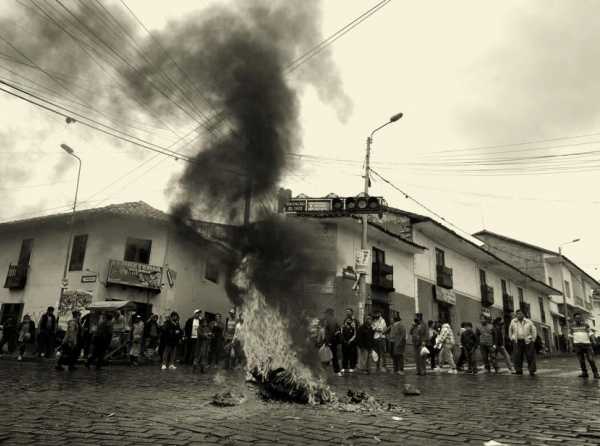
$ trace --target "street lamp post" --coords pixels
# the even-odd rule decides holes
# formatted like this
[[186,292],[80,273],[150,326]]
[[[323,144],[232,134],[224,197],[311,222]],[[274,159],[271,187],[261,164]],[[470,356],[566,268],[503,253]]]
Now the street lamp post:
[[559,245],[558,250],[560,261],[562,289],[563,293],[563,302],[565,317],[566,337],[565,337],[567,353],[571,351],[569,338],[570,330],[570,324],[569,320],[566,288],[564,278],[564,273],[563,268],[564,258],[562,254],[562,247],[574,243],[581,241],[577,238],[573,240]]
[[67,287],[68,281],[67,277],[68,267],[69,260],[73,236],[74,228],[74,222],[77,203],[78,193],[80,180],[81,166],[81,159],[76,155],[74,150],[66,144],[61,144],[61,148],[68,154],[78,160],[78,172],[76,184],[75,194],[72,211],[69,227],[69,236],[67,245],[67,249],[63,273],[61,292],[62,297],[63,290]]
[[[403,117],[403,113],[397,113],[390,118],[387,122],[373,130],[367,139],[364,176],[364,192],[366,196],[368,196],[370,184],[369,176],[371,148],[373,139],[375,133],[390,124],[397,121]],[[360,276],[359,290],[360,294],[359,311],[359,320],[364,320],[364,312],[366,307],[367,297],[367,293],[366,274],[362,273]],[[368,215],[363,214],[362,219],[362,231],[361,248],[363,251],[368,249],[367,246],[368,242],[367,239]]]

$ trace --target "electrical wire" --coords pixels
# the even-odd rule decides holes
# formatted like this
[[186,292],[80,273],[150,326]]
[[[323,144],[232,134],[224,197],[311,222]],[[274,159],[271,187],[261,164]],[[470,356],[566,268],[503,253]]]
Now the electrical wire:
[[467,235],[471,238],[473,237],[471,233],[462,229],[458,226],[451,222],[441,215],[419,201],[401,189],[389,180],[379,174],[379,173],[372,169],[369,169],[371,172],[394,189],[403,194],[405,198],[412,201],[424,209],[428,212],[441,220],[447,224],[462,232]]

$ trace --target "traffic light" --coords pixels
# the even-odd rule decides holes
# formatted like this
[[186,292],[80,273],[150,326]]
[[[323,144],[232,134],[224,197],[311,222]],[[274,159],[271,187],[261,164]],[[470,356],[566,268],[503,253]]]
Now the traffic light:
[[334,194],[330,194],[326,197],[322,198],[313,198],[304,196],[300,196],[293,198],[286,204],[285,209],[286,213],[291,213],[300,215],[327,214],[345,215],[360,214],[377,214],[381,217],[387,204],[382,197],[375,197],[362,194],[355,197],[339,197]]

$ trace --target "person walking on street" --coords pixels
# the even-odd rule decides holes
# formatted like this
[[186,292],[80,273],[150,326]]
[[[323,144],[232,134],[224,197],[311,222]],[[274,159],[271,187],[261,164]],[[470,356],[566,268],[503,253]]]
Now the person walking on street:
[[22,360],[25,354],[27,347],[35,344],[35,324],[27,313],[23,318],[18,330],[18,361]]
[[93,364],[95,364],[96,369],[99,370],[104,366],[104,357],[112,342],[113,332],[113,315],[110,311],[100,316],[100,320],[92,338],[92,353],[88,358],[86,364],[88,368]]
[[224,345],[224,333],[225,327],[222,318],[221,314],[217,313],[214,320],[209,325],[211,333],[210,342],[209,356],[208,361],[208,365],[217,367],[218,366],[222,356]]
[[386,334],[388,330],[386,322],[382,315],[380,311],[376,311],[372,326],[374,331],[374,336],[375,350],[378,357],[376,363],[376,370],[379,371],[382,367],[385,372],[387,370],[385,364],[384,356],[386,351]]
[[214,333],[210,325],[205,317],[200,317],[196,335],[195,349],[193,359],[193,368],[194,372],[199,366],[201,373],[205,373],[205,371],[209,361],[209,353],[212,357],[212,353],[210,350]]
[[343,323],[342,328],[342,373],[346,372],[353,373],[356,367],[358,353],[357,349],[356,340],[358,324],[353,315],[353,310],[350,308],[346,308],[346,316]]
[[455,342],[454,339],[454,335],[451,327],[449,323],[444,323],[441,328],[439,335],[437,337],[437,350],[439,350],[439,365],[440,369],[446,362],[450,367],[449,374],[456,374],[457,372],[453,354],[453,350]]
[[357,333],[358,361],[358,366],[361,371],[369,375],[370,371],[371,353],[374,348],[374,332],[372,326],[372,319],[370,316],[366,316],[364,323],[359,326]]
[[493,333],[493,326],[490,324],[487,316],[483,315],[481,317],[481,326],[477,329],[476,333],[478,340],[480,352],[486,372],[490,374],[492,366],[497,372],[497,365],[494,360],[493,349],[494,344]]
[[51,306],[47,308],[47,312],[41,317],[39,325],[39,349],[40,357],[50,357],[54,349],[56,335],[57,323],[54,313],[54,307]]
[[130,354],[130,364],[134,366],[139,365],[139,357],[143,354],[144,337],[145,325],[142,316],[137,313],[134,317],[129,339],[130,345],[129,356]]
[[394,372],[401,375],[404,375],[404,355],[406,344],[406,340],[407,334],[406,329],[402,323],[400,315],[397,312],[394,316],[394,321],[390,328],[389,335],[389,339],[391,343],[391,353],[393,360]]
[[7,346],[7,350],[10,355],[15,351],[18,339],[18,332],[17,321],[12,317],[8,317],[5,322],[3,326],[2,334],[2,338],[0,341],[0,355],[2,355],[3,350],[5,343]]
[[78,348],[79,336],[79,326],[76,320],[73,319],[68,322],[66,331],[60,347],[60,354],[55,369],[59,371],[64,371],[63,365],[68,366],[69,371],[75,370],[75,365],[77,361],[79,352]]
[[192,364],[193,358],[195,353],[196,347],[197,336],[200,318],[202,317],[202,311],[199,309],[194,310],[194,315],[187,320],[184,327],[184,364]]
[[334,310],[330,308],[325,311],[325,317],[324,321],[325,329],[325,343],[330,348],[332,355],[331,361],[333,370],[336,375],[342,376],[340,369],[338,355],[338,348],[341,338],[341,328],[335,319]]
[[516,312],[516,317],[511,322],[509,329],[509,335],[510,339],[513,343],[515,374],[519,375],[523,375],[523,359],[527,359],[529,374],[534,377],[536,370],[536,355],[534,343],[537,336],[537,331],[533,322],[525,317],[523,311],[519,309]]
[[465,358],[468,365],[467,373],[477,374],[478,372],[477,364],[475,355],[478,345],[478,337],[474,331],[471,322],[464,322],[464,330],[461,336],[461,343],[463,350],[465,354]]
[[147,349],[152,351],[152,355],[156,351],[159,342],[160,332],[160,328],[158,322],[158,314],[152,314],[145,325],[145,331],[144,335],[145,343]]
[[428,348],[429,352],[429,357],[431,370],[436,370],[436,360],[438,351],[436,350],[437,338],[438,333],[435,321],[429,320],[427,324],[428,328],[428,339],[426,347]]
[[509,354],[506,348],[505,343],[505,330],[503,318],[497,317],[493,322],[493,328],[492,332],[493,336],[493,362],[495,366],[495,372],[498,373],[498,354],[502,355],[506,363],[507,367],[510,372],[514,372],[514,368]]
[[456,360],[457,370],[462,372],[466,361],[466,355],[464,349],[462,345],[462,335],[465,330],[466,322],[462,322],[457,336],[458,344],[458,359]]
[[[171,369],[172,370],[176,369],[175,362],[177,346],[181,340],[182,332],[179,322],[179,316],[177,312],[173,311],[163,325],[162,334],[164,346],[161,370]],[[197,329],[196,327],[195,339],[197,339]],[[200,325],[198,321],[197,328]]]
[[228,317],[225,321],[224,328],[224,344],[225,362],[224,367],[226,370],[234,368],[236,359],[233,339],[234,339],[236,323],[236,312],[233,308],[229,310]]
[[570,328],[574,350],[577,355],[582,373],[579,377],[584,378],[588,378],[588,374],[586,364],[586,359],[589,364],[595,379],[600,379],[598,369],[594,360],[594,353],[592,347],[591,333],[589,325],[584,321],[581,313],[577,312],[574,315],[574,323]]
[[410,330],[410,334],[413,347],[416,364],[416,375],[426,376],[426,365],[425,356],[421,355],[421,350],[427,345],[428,339],[428,327],[424,322],[422,313],[416,313],[413,325]]

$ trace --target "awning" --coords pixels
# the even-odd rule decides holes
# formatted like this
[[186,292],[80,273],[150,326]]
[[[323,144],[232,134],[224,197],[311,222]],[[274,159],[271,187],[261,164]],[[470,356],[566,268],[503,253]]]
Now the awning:
[[96,310],[96,311],[101,310],[108,311],[115,310],[113,311],[124,309],[129,309],[134,310],[136,307],[135,303],[130,301],[120,301],[117,300],[113,301],[100,301],[94,302],[86,308],[91,311]]

